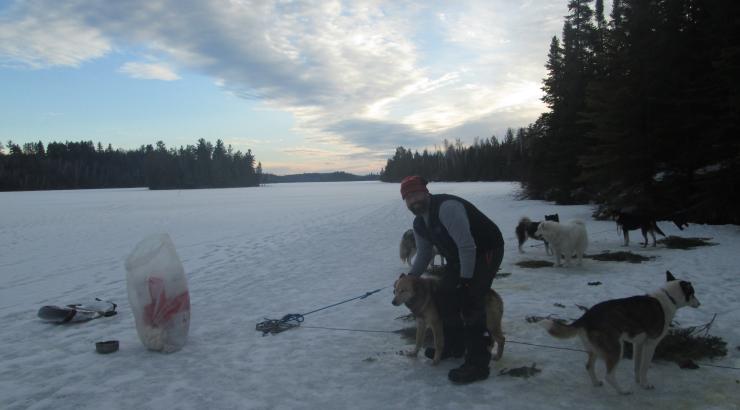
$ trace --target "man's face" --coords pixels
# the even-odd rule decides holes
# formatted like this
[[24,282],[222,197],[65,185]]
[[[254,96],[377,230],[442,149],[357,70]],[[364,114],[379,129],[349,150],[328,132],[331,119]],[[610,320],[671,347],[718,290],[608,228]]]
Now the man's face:
[[405,199],[406,206],[410,211],[416,215],[420,215],[424,213],[428,210],[429,201],[429,197],[427,193],[422,191],[417,192],[413,192],[407,195]]

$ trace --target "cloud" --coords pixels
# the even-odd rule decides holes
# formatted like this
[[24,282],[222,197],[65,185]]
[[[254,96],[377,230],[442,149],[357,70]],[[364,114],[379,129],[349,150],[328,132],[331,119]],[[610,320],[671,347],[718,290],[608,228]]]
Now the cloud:
[[102,57],[112,50],[112,45],[100,29],[85,24],[77,15],[68,12],[63,3],[46,4],[42,2],[18,2],[0,13],[0,64],[6,66],[28,67],[35,69],[57,66],[66,66],[77,67],[86,61]]
[[58,65],[76,66],[119,48],[155,56],[161,64],[126,63],[120,70],[138,78],[176,79],[177,75],[163,62],[210,76],[217,85],[241,98],[258,99],[272,109],[290,112],[294,120],[293,133],[303,136],[307,144],[334,144],[353,153],[376,153],[400,145],[416,148],[432,145],[451,135],[467,140],[531,122],[545,109],[539,99],[549,40],[559,32],[567,6],[560,0],[517,2],[506,0],[470,0],[463,2],[404,2],[377,0],[268,2],[199,0],[130,0],[122,3],[103,0],[31,0],[16,3],[0,15],[0,42],[0,59],[37,68]]
[[170,67],[165,64],[146,63],[128,62],[119,68],[119,72],[126,74],[133,78],[142,79],[147,79],[169,81],[179,80],[180,78]]
[[482,139],[486,139],[495,136],[500,142],[509,127],[515,130],[521,127],[525,127],[530,124],[533,113],[527,108],[520,107],[504,111],[489,113],[477,118],[472,118],[458,126],[447,130],[443,134],[445,139],[452,141],[459,139],[468,143],[472,143],[475,138]]
[[384,121],[362,119],[360,118],[354,118],[340,121],[339,121],[325,128],[326,131],[336,134],[341,135],[343,140],[355,145],[365,147],[372,149],[387,149],[401,145],[406,146],[424,146],[434,142],[433,138],[430,138],[430,134],[418,131],[409,125]]
[[294,148],[289,148],[282,150],[284,153],[296,155],[309,155],[326,156],[330,155],[333,156],[337,154],[333,151],[314,148],[304,147],[292,147]]

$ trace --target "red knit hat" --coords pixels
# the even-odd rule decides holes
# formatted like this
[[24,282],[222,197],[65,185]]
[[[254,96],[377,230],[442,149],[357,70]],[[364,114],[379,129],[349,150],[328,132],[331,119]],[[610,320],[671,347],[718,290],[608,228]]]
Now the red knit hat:
[[404,178],[401,182],[401,186],[400,191],[403,200],[411,193],[416,192],[421,192],[430,193],[426,187],[428,182],[420,176],[408,176]]

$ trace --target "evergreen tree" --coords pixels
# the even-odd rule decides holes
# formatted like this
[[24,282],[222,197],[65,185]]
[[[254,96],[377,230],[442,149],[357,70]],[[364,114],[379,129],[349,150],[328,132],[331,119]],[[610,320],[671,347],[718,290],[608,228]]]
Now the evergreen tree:
[[139,149],[131,151],[114,150],[110,144],[105,150],[100,142],[95,144],[91,141],[69,142],[50,142],[45,148],[41,142],[19,145],[8,140],[8,155],[0,155],[0,190],[71,189],[147,186],[153,189],[253,186],[259,185],[254,170],[254,157],[250,150],[247,155],[224,148],[222,141],[218,140],[215,147],[201,138],[198,147],[191,145],[177,149],[168,149],[162,140],[153,145],[142,145]]

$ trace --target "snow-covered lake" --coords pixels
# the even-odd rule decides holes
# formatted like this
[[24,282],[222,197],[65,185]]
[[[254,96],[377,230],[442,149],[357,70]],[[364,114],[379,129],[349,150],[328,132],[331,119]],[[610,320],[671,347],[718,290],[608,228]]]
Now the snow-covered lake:
[[[517,183],[431,183],[431,192],[456,194],[473,202],[499,225],[507,242],[501,272],[512,274],[493,281],[505,304],[503,327],[508,341],[502,361],[493,363],[490,379],[462,387],[450,384],[445,375],[459,360],[445,361],[434,368],[426,358],[411,359],[397,354],[411,343],[397,334],[324,329],[333,328],[392,331],[413,325],[395,318],[407,313],[405,308],[391,306],[392,289],[306,316],[303,327],[264,337],[254,329],[257,322],[289,313],[303,313],[391,285],[397,276],[408,268],[398,258],[398,241],[413,219],[401,200],[397,184],[359,182],[343,183],[274,184],[258,188],[169,191],[122,189],[0,193],[0,408],[5,409],[403,409],[416,408],[449,409],[585,409],[614,408],[737,409],[740,402],[740,370],[703,366],[696,370],[682,370],[672,362],[654,362],[648,374],[657,389],[645,391],[633,384],[631,360],[622,361],[616,377],[635,394],[619,397],[610,387],[592,388],[584,368],[586,353],[532,346],[525,343],[581,349],[579,340],[553,340],[541,327],[524,320],[530,315],[576,318],[581,313],[576,304],[590,306],[602,300],[646,293],[660,287],[668,268],[679,278],[692,281],[702,307],[679,309],[676,319],[682,326],[705,324],[718,314],[710,333],[727,341],[728,356],[706,364],[740,367],[740,227],[692,225],[682,232],[667,222],[658,223],[667,235],[709,237],[719,245],[688,250],[639,247],[639,234],[632,231],[630,251],[656,258],[642,264],[585,260],[583,267],[527,269],[514,265],[524,259],[548,259],[542,247],[529,240],[524,256],[518,253],[513,229],[522,215],[539,221],[544,214],[559,213],[561,220],[584,219],[591,239],[587,253],[624,250],[614,222],[592,220],[589,206],[559,206],[541,201],[516,201]],[[189,279],[192,314],[188,344],[180,351],[169,355],[147,351],[138,339],[127,297],[124,260],[142,238],[160,232],[170,233]],[[35,314],[42,305],[65,305],[97,297],[117,302],[119,315],[78,324],[54,325],[39,320]],[[499,370],[534,364],[543,371],[527,379],[498,374]],[[121,350],[108,356],[95,353],[95,341],[120,339]]]

